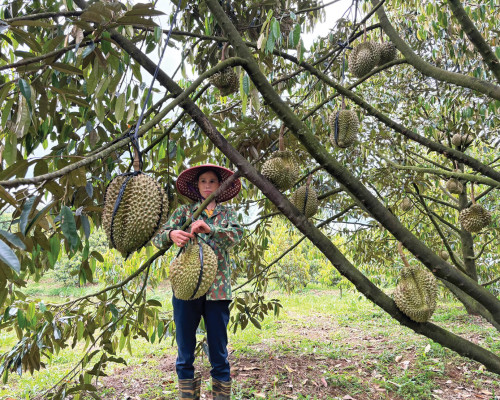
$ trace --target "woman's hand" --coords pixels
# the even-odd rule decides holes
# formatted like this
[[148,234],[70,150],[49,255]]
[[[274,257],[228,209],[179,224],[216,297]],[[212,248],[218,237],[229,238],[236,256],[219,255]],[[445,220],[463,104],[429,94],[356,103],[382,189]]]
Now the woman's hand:
[[197,220],[191,224],[191,232],[192,234],[199,233],[204,233],[206,234],[211,232],[211,228],[202,220]]
[[194,237],[195,236],[191,233],[185,232],[181,230],[172,230],[169,236],[173,243],[177,245],[179,247],[184,247],[190,239]]

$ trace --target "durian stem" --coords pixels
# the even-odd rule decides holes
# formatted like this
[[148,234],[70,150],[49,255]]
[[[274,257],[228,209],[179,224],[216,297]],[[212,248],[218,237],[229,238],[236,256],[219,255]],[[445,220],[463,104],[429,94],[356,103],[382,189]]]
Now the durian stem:
[[471,200],[472,204],[475,204],[476,202],[474,192],[474,182],[471,182]]
[[140,170],[140,165],[139,154],[138,149],[137,149],[134,144],[133,149],[134,147],[134,156],[133,167],[135,172],[141,171]]
[[225,53],[228,46],[229,42],[225,42],[222,49],[221,60],[222,61],[226,60],[225,59]]
[[280,129],[279,136],[279,149],[280,151],[284,151],[285,150],[284,139],[284,133],[285,125],[283,124]]
[[342,97],[341,109],[344,110],[346,109],[345,97],[343,94]]
[[409,263],[403,251],[403,246],[401,242],[398,242],[398,251],[405,266],[406,267],[410,267]]
[[312,174],[309,174],[308,179],[307,177],[306,185],[309,187],[311,183],[312,179]]

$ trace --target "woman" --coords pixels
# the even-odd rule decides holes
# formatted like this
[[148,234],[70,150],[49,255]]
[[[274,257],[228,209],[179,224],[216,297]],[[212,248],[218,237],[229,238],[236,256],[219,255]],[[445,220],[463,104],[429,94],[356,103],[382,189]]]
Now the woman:
[[178,229],[191,217],[205,199],[234,173],[229,169],[211,164],[206,164],[187,169],[179,175],[176,185],[179,192],[195,202],[191,204],[180,206],[171,216],[153,241],[156,247],[161,248],[173,242],[177,247],[183,247],[197,234],[211,246],[218,258],[218,268],[215,280],[206,295],[194,300],[181,300],[173,296],[174,321],[176,326],[176,339],[178,347],[178,355],[176,363],[176,370],[179,382],[179,399],[200,399],[201,376],[194,373],[194,355],[196,344],[196,331],[202,315],[205,323],[211,368],[213,399],[221,400],[230,399],[231,389],[230,367],[227,357],[227,327],[229,319],[229,305],[231,301],[231,270],[228,249],[240,241],[243,234],[243,230],[233,209],[221,204],[237,195],[242,185],[238,179],[207,206],[198,219],[191,224],[188,233]]

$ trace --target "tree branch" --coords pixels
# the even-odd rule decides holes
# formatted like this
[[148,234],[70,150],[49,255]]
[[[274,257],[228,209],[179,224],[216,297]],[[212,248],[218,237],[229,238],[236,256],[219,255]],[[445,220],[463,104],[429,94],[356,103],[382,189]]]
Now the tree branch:
[[[380,7],[377,11],[381,26],[392,42],[396,47],[400,51],[410,64],[423,74],[448,83],[459,86],[471,89],[500,101],[500,86],[475,78],[462,74],[448,71],[434,66],[428,63],[416,54],[399,35],[388,19],[383,7]],[[378,0],[371,0],[373,5],[377,5]]]
[[483,59],[499,83],[500,83],[500,63],[493,50],[482,36],[473,23],[462,6],[460,0],[448,0],[448,3],[454,15],[462,27],[463,31],[467,34],[468,38],[481,55]]

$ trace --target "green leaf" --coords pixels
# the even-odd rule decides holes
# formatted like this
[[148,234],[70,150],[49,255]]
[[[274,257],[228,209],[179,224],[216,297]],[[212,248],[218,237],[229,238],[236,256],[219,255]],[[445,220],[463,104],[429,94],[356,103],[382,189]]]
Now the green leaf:
[[248,96],[250,92],[250,80],[249,76],[245,73],[243,77],[243,87],[244,93]]
[[274,38],[276,38],[276,39],[280,37],[280,25],[278,20],[274,18],[273,17],[272,25],[271,25],[273,33]]
[[31,97],[31,89],[29,83],[25,80],[21,78],[20,78],[18,82],[18,85],[20,90],[22,94],[26,99],[28,103],[30,103]]
[[86,215],[81,215],[81,224],[83,228],[84,232],[86,238],[89,239],[90,235],[90,226],[88,218]]
[[298,24],[296,24],[293,30],[293,37],[294,47],[299,43],[300,39],[301,30],[301,26]]
[[148,301],[147,299],[147,304],[155,307],[162,307],[162,305],[160,301],[153,299],[149,299]]
[[71,249],[76,249],[78,245],[79,241],[78,233],[77,232],[76,225],[73,213],[69,207],[63,206],[60,214],[62,219],[61,228],[64,235],[70,244]]
[[28,222],[28,218],[35,200],[37,198],[34,196],[32,196],[24,203],[21,214],[19,222],[19,227],[20,231],[24,236],[26,233],[26,229]]
[[55,235],[50,238],[49,241],[51,249],[51,250],[47,255],[49,262],[52,268],[56,264],[60,250],[60,240],[59,236]]
[[71,74],[83,75],[83,71],[78,68],[74,67],[71,65],[64,63],[54,63],[50,66],[54,69],[64,73]]
[[17,158],[17,135],[13,132],[9,132],[8,136],[6,140],[5,147],[3,153],[3,157],[8,165],[10,166],[12,165],[16,162]]
[[126,97],[124,92],[117,97],[115,106],[115,110],[114,114],[117,121],[117,122],[121,122],[123,118],[125,109],[125,105]]
[[268,53],[272,53],[274,49],[274,37],[271,36],[273,35],[269,35],[266,45],[266,52]]
[[0,239],[0,260],[3,262],[13,270],[17,274],[21,273],[20,272],[20,265],[19,261],[17,257],[10,247],[4,242]]
[[23,241],[16,235],[10,232],[6,231],[0,229],[0,234],[12,244],[17,247],[23,250],[27,249]]

